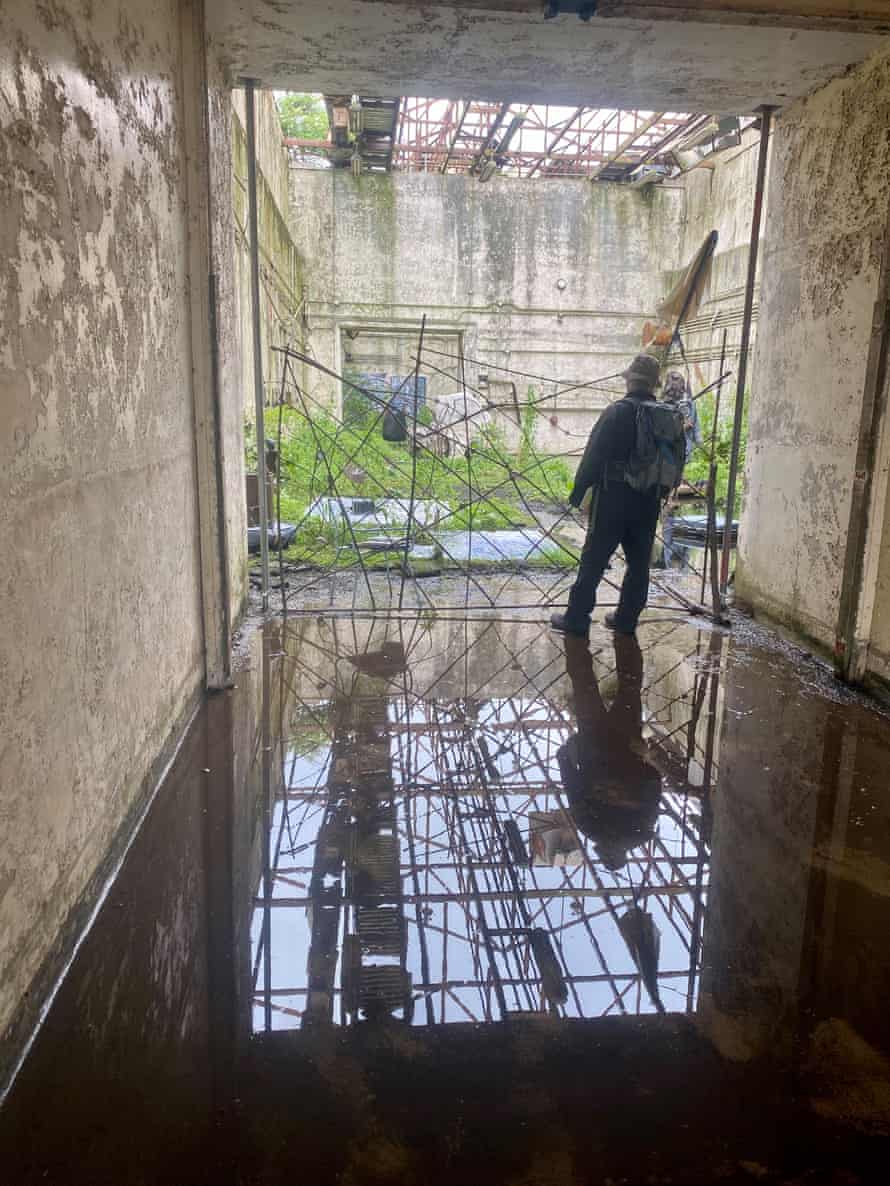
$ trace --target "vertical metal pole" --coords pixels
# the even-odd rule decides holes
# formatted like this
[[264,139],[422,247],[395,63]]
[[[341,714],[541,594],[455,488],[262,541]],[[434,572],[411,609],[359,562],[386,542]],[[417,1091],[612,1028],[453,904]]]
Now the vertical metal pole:
[[[716,470],[716,444],[725,362],[728,329],[724,328],[722,336],[720,361],[715,399],[710,447],[709,488],[709,504],[708,509],[710,515],[710,503],[715,497],[713,486]],[[704,603],[709,562],[709,550],[717,547],[716,528],[708,519],[705,550],[702,565],[702,580],[700,601]]]
[[734,420],[724,527],[720,580],[721,591],[725,592],[728,583],[730,546],[734,508],[748,359],[753,312],[754,295],[765,182],[772,114],[772,108],[763,106],[760,110],[761,120],[761,136],[755,190],[739,359]]
[[412,450],[411,483],[400,589],[399,593],[398,608],[402,609],[408,569],[408,558],[412,543],[412,533],[415,505],[417,470],[417,425],[419,376],[425,331],[426,313],[422,317],[414,374],[411,446]]
[[255,416],[262,592],[262,610],[268,611],[269,587],[268,511],[266,481],[263,370],[259,278],[259,257],[255,109],[254,96],[255,82],[248,78],[245,82],[249,223],[250,275],[253,342]]

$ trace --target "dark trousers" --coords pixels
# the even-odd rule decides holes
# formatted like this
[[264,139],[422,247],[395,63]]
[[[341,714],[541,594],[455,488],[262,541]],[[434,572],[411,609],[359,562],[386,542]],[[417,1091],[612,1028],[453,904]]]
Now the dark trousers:
[[639,493],[616,479],[595,492],[587,534],[580,561],[578,575],[570,592],[566,617],[570,623],[580,629],[586,628],[595,605],[597,588],[611,557],[621,544],[627,565],[615,618],[622,629],[632,630],[647,601],[649,578],[649,564],[660,504],[658,492]]

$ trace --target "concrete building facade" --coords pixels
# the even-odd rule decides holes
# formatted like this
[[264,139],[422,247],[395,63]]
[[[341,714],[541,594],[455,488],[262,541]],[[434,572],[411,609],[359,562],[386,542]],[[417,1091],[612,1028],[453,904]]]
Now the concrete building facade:
[[[422,370],[435,378],[437,366],[448,372],[449,391],[461,389],[460,350],[465,357],[464,380],[473,390],[485,384],[491,401],[509,408],[515,393],[521,403],[531,387],[536,397],[612,375],[640,348],[640,332],[664,293],[666,269],[679,267],[684,203],[682,190],[665,186],[644,193],[609,184],[593,186],[580,179],[547,181],[496,179],[482,185],[470,177],[412,174],[354,177],[344,171],[291,170],[291,230],[305,259],[309,337],[315,358],[341,374],[354,336],[383,331],[398,334],[416,347],[421,316],[426,315],[428,333],[450,337],[452,345],[445,357],[427,354]],[[557,453],[577,446],[610,396],[606,387],[578,387],[538,406],[537,445]],[[314,397],[336,407],[339,395],[335,380],[310,378]]]

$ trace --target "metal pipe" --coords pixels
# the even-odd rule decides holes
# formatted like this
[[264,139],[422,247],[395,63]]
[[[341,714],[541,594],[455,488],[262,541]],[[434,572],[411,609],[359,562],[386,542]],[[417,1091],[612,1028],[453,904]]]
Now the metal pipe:
[[761,119],[761,131],[753,210],[743,317],[737,378],[736,398],[723,538],[720,578],[720,592],[725,592],[728,582],[729,558],[744,405],[745,388],[753,313],[755,286],[771,123],[773,108],[765,106],[760,109]]
[[266,613],[269,603],[269,583],[268,512],[266,482],[263,372],[262,363],[262,339],[260,303],[258,213],[257,192],[255,95],[255,82],[248,78],[245,83],[248,186],[251,310],[252,314],[255,418],[261,566],[262,582],[262,610]]

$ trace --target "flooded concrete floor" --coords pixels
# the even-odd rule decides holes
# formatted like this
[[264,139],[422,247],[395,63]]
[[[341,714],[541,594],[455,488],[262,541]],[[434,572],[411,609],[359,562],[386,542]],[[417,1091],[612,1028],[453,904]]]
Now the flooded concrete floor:
[[319,587],[306,611],[243,634],[236,688],[206,701],[59,993],[0,1117],[2,1182],[408,1184],[765,1183],[885,1183],[890,1110],[890,794],[890,719],[834,682],[822,666],[744,622],[723,632],[656,599],[635,643],[595,627],[589,644],[547,630],[536,577],[485,578],[462,612],[466,578],[425,581],[424,609],[387,603],[385,578]]

